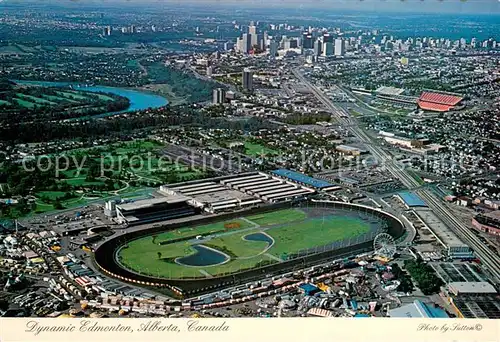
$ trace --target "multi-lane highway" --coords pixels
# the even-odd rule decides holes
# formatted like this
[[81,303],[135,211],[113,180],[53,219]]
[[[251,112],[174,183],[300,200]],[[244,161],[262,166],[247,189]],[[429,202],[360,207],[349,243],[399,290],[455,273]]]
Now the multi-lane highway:
[[[323,104],[338,121],[341,125],[345,127],[356,137],[367,145],[367,147],[372,154],[384,167],[404,184],[407,188],[412,189],[420,188],[419,182],[410,175],[402,168],[395,165],[390,155],[379,146],[377,141],[373,139],[358,125],[357,120],[353,117],[345,110],[334,105],[331,100],[319,89],[308,81],[298,69],[292,69],[293,73]],[[428,205],[444,223],[466,243],[472,248],[483,263],[490,271],[497,281],[500,281],[500,258],[495,252],[484,246],[477,236],[471,232],[472,227],[467,227],[464,223],[454,217],[447,208],[445,204],[429,189],[419,189],[417,192]]]

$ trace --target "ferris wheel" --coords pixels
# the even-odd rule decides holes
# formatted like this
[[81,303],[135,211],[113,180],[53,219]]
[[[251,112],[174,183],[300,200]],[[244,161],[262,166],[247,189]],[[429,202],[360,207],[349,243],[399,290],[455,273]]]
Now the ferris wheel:
[[377,255],[383,257],[391,259],[395,254],[396,252],[396,245],[394,240],[392,236],[386,233],[381,233],[376,236],[373,243],[374,250]]

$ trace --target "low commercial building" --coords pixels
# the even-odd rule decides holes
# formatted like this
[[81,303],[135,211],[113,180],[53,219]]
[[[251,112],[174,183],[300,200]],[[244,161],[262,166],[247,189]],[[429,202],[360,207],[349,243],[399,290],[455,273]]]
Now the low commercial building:
[[413,303],[401,306],[401,307],[389,310],[388,314],[390,317],[407,318],[449,318],[449,315],[444,310],[422,302],[416,299]]
[[344,154],[356,156],[367,153],[368,152],[357,147],[346,145],[338,145],[336,148],[336,150]]
[[397,196],[403,203],[406,207],[408,209],[416,207],[427,207],[427,206],[423,200],[416,194],[411,192],[398,192]]

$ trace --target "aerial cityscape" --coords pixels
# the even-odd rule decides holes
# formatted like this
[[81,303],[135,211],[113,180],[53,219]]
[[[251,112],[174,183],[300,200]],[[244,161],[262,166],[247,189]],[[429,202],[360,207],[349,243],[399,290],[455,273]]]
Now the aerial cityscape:
[[308,4],[270,0],[268,4],[239,1],[41,1],[0,1],[0,317],[174,318],[299,317],[500,318],[500,2],[495,0],[465,1],[321,1]]

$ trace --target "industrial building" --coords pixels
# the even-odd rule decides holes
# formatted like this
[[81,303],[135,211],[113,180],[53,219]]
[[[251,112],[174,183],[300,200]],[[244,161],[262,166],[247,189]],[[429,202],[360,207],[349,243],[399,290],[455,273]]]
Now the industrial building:
[[337,189],[339,185],[335,185],[323,180],[311,177],[304,174],[298,172],[285,169],[279,169],[271,172],[275,175],[282,178],[282,179],[286,179],[298,184],[318,190],[324,191],[328,191],[328,190],[333,188]]
[[443,292],[454,309],[458,317],[463,318],[481,318],[496,319],[500,318],[500,298],[495,288],[490,284],[486,282],[452,282],[445,287]]
[[495,211],[478,215],[472,219],[472,225],[477,229],[483,232],[500,237],[500,210]]
[[447,252],[448,257],[459,260],[466,259],[475,259],[474,251],[460,239],[459,239],[455,233],[451,231],[447,225],[443,221],[437,217],[435,213],[427,207],[415,206],[411,208],[421,221],[429,230],[436,239],[443,247]]
[[474,263],[463,263],[443,262],[438,263],[432,263],[431,266],[435,270],[437,275],[446,283],[478,282],[483,282],[487,281],[487,278],[483,271]]

